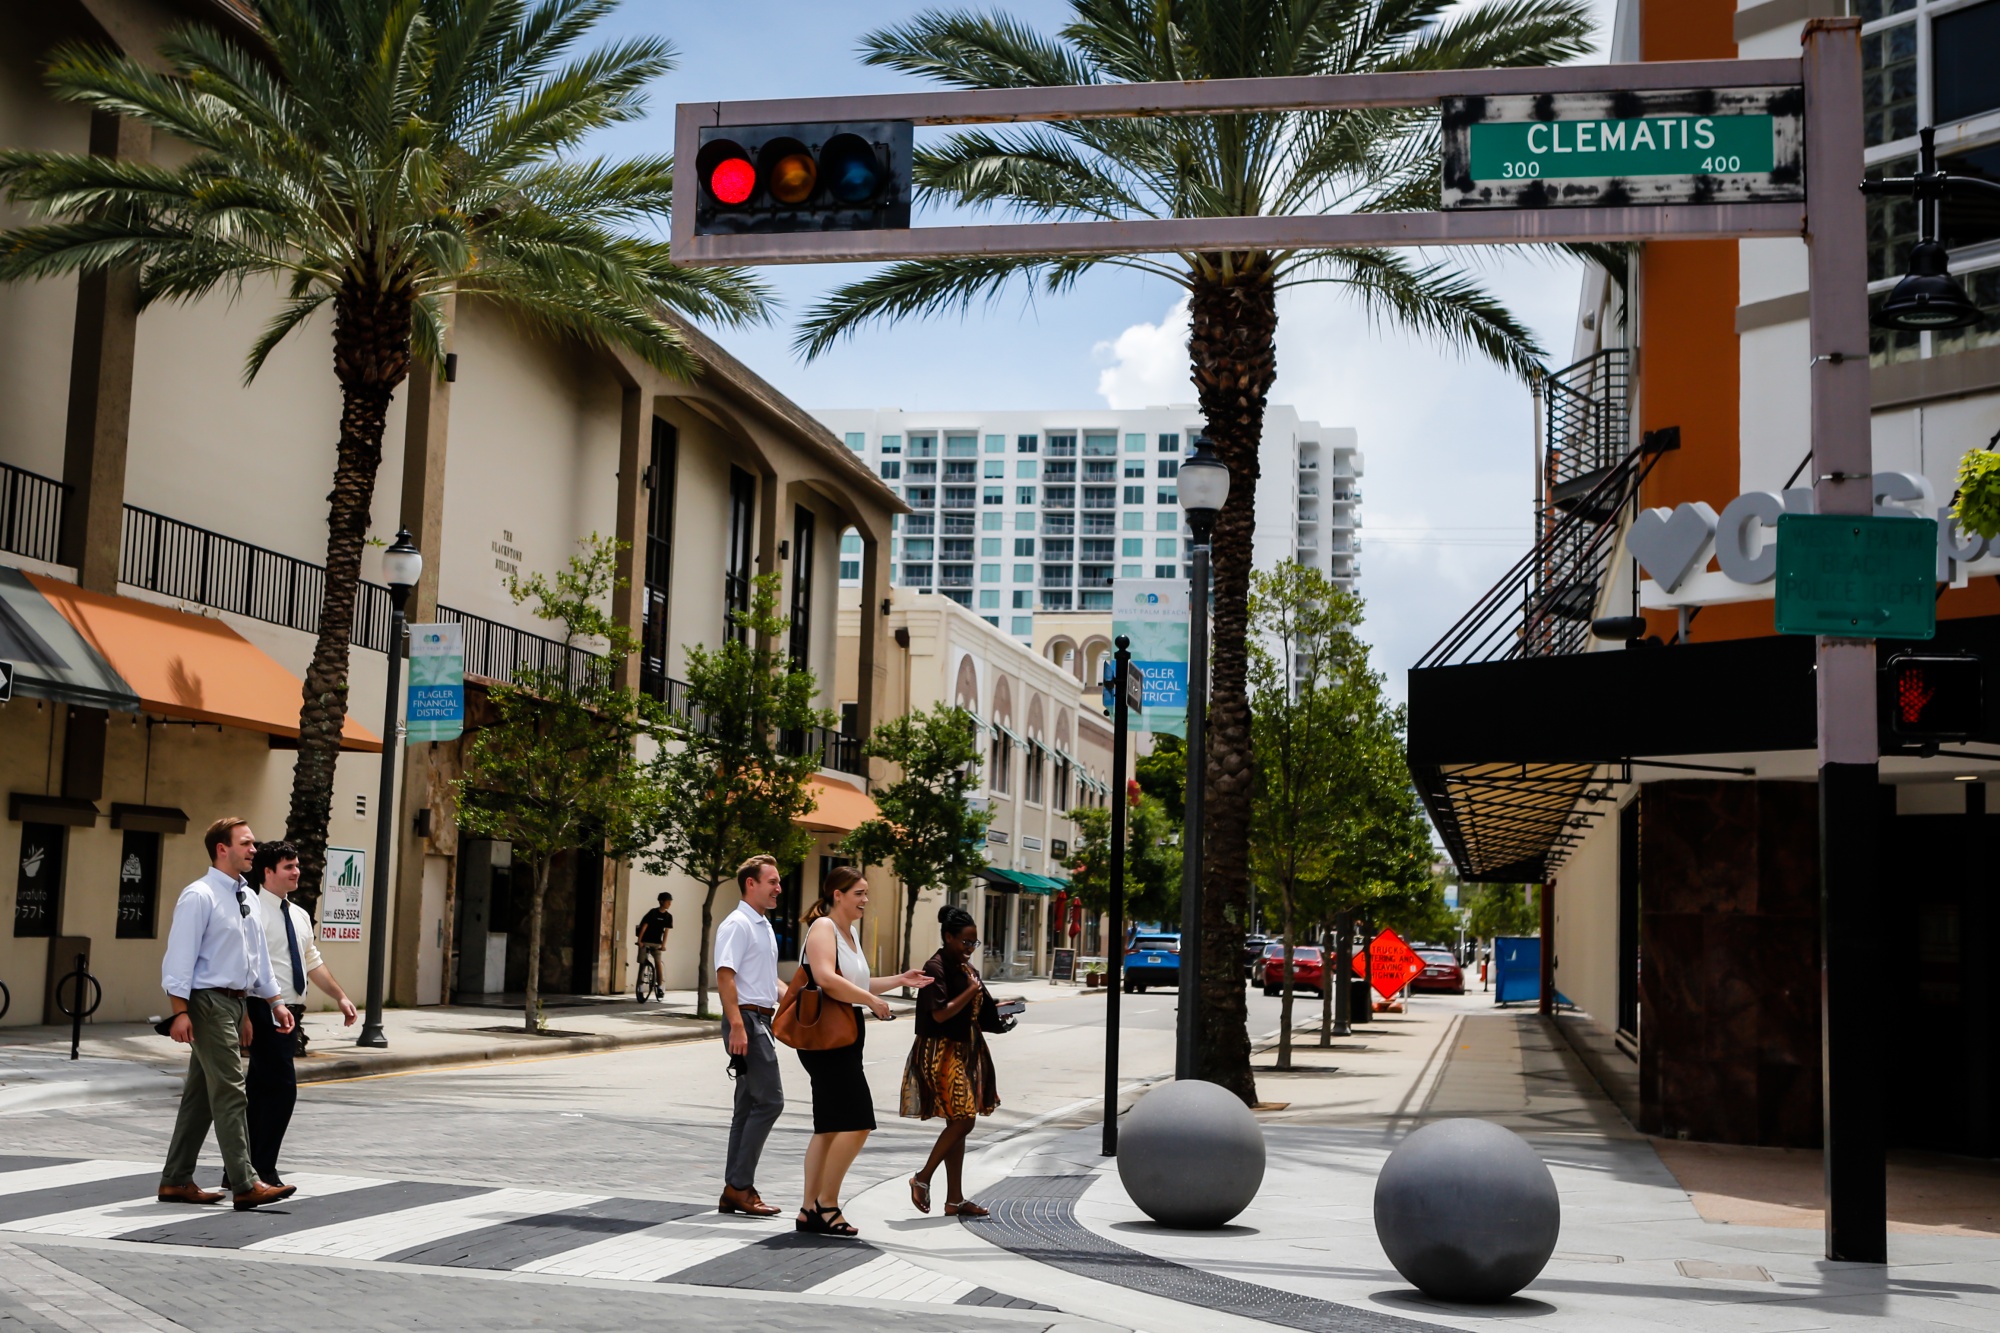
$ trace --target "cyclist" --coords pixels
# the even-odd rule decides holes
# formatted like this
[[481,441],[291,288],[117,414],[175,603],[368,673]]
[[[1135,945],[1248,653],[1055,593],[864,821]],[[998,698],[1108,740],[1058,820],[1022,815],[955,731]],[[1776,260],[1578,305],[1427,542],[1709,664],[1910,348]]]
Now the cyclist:
[[636,943],[642,970],[645,962],[650,960],[652,966],[653,986],[656,995],[663,991],[662,955],[668,935],[674,925],[671,913],[672,894],[663,892],[658,895],[658,905],[644,914],[636,926]]

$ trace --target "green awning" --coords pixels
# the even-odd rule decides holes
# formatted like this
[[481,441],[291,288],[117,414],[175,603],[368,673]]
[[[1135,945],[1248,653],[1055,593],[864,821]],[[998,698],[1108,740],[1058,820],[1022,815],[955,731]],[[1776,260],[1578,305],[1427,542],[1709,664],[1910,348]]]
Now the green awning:
[[1024,886],[1020,873],[988,865],[975,872],[978,877],[983,879],[1002,892],[1021,892]]
[[1023,891],[1047,895],[1065,887],[1065,883],[1043,875],[1021,871],[1010,872],[1022,883]]

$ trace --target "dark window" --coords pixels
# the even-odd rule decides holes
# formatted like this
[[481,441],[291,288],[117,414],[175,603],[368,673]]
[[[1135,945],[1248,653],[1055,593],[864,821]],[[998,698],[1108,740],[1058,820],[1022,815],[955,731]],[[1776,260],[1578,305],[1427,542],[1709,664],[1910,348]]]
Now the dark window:
[[1158,478],[1163,479],[1172,479],[1177,478],[1180,462],[1176,459],[1163,459],[1158,461]]
[[1158,451],[1163,452],[1171,452],[1176,453],[1180,452],[1180,438],[1178,433],[1160,433],[1158,437]]
[[886,480],[898,480],[901,476],[901,461],[897,459],[883,459],[879,465],[880,475]]
[[1874,146],[1913,136],[1917,131],[1917,84],[1916,23],[1910,21],[1862,37],[1864,126],[1867,145]]
[[815,515],[803,506],[796,509],[792,549],[792,592],[790,613],[789,650],[793,664],[803,668],[810,664],[811,613],[813,592]]
[[1172,564],[1155,565],[1154,574],[1155,579],[1171,579],[1179,576],[1179,567]]
[[1023,454],[1033,454],[1037,452],[1038,444],[1037,435],[1019,435],[1017,439],[1017,452]]
[[[753,563],[754,515],[756,482],[751,473],[732,466],[730,480],[730,523],[725,580],[725,610],[731,613],[747,613],[750,607]],[[726,635],[739,641],[747,641],[747,630],[731,615],[728,621]]]
[[1145,496],[1145,486],[1125,486],[1123,492],[1123,500],[1126,505],[1143,505]]
[[840,731],[843,736],[859,737],[859,722],[858,703],[849,702],[840,704]]
[[[1955,250],[2000,240],[2000,194],[1983,190],[1960,190],[1945,202],[1942,213],[1942,239],[1948,249]],[[1939,156],[1939,167],[1953,177],[1972,177],[2000,186],[2000,143],[1964,152]]]
[[800,958],[801,920],[803,911],[802,894],[803,865],[781,877],[781,893],[776,907],[769,918],[777,943],[777,955],[780,961],[795,961]]
[[1933,93],[1934,123],[1944,124],[2000,107],[2000,78],[1996,78],[1996,58],[2000,58],[2000,0],[1985,2],[1938,16],[1932,24]]
[[60,913],[67,829],[62,824],[24,823],[21,827],[14,933],[16,937],[50,938],[56,934]]
[[158,833],[127,830],[123,833],[119,877],[115,937],[150,939],[156,937],[161,838]]
[[657,416],[652,423],[651,456],[647,474],[649,489],[646,512],[640,673],[642,691],[664,701],[667,690],[669,588],[671,573],[673,508],[677,471],[677,428]]

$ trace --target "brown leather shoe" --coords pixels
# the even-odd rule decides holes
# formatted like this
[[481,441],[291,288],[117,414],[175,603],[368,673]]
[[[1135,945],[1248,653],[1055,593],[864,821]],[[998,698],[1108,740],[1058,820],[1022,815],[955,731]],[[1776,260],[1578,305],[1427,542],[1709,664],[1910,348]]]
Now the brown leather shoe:
[[219,1202],[224,1197],[223,1193],[206,1191],[191,1182],[185,1184],[170,1186],[160,1186],[157,1197],[160,1203],[181,1203],[197,1205],[211,1205]]
[[272,1186],[257,1180],[249,1189],[234,1194],[234,1208],[238,1211],[246,1211],[287,1199],[297,1192],[295,1186]]
[[725,1186],[718,1204],[718,1212],[726,1214],[740,1213],[760,1217],[776,1216],[780,1210],[763,1202],[754,1189],[746,1190]]

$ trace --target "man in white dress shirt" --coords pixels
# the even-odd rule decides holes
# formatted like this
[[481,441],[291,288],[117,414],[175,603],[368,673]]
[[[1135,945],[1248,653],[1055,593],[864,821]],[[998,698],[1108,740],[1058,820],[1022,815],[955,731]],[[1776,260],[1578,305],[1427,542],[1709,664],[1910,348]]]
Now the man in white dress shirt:
[[763,1201],[754,1181],[763,1148],[785,1102],[771,1025],[779,997],[776,936],[766,914],[776,907],[782,886],[774,858],[762,854],[745,862],[736,873],[742,902],[717,928],[715,943],[715,975],[725,1020],[724,1040],[735,1076],[734,1110],[728,1139],[724,1184],[717,1211],[764,1217],[776,1215],[781,1210]]
[[[250,1159],[242,1049],[252,1036],[245,1003],[275,1005],[280,994],[250,890],[242,878],[253,864],[257,841],[244,819],[218,819],[204,832],[204,846],[211,858],[211,870],[183,890],[176,903],[162,967],[163,986],[174,1010],[167,1035],[191,1048],[182,1101],[158,1192],[160,1201],[211,1205],[224,1197],[194,1184],[194,1173],[202,1144],[213,1124],[237,1211],[289,1198],[295,1188],[271,1186],[257,1179]],[[280,1032],[291,1032],[293,1015],[280,1005],[271,1014]]]
[[[296,847],[279,840],[259,845],[250,877],[260,888],[256,899],[269,957],[280,989],[280,1001],[298,1023],[303,1021],[309,982],[337,1003],[347,1027],[357,1022],[357,1010],[323,960],[315,944],[311,918],[288,898],[299,882],[300,869]],[[282,1185],[276,1162],[296,1103],[295,1056],[303,1053],[303,1033],[282,1033],[275,1025],[276,1004],[267,1015],[259,1005],[249,1007],[253,1030],[246,1083],[251,1160],[258,1179],[272,1185]]]

